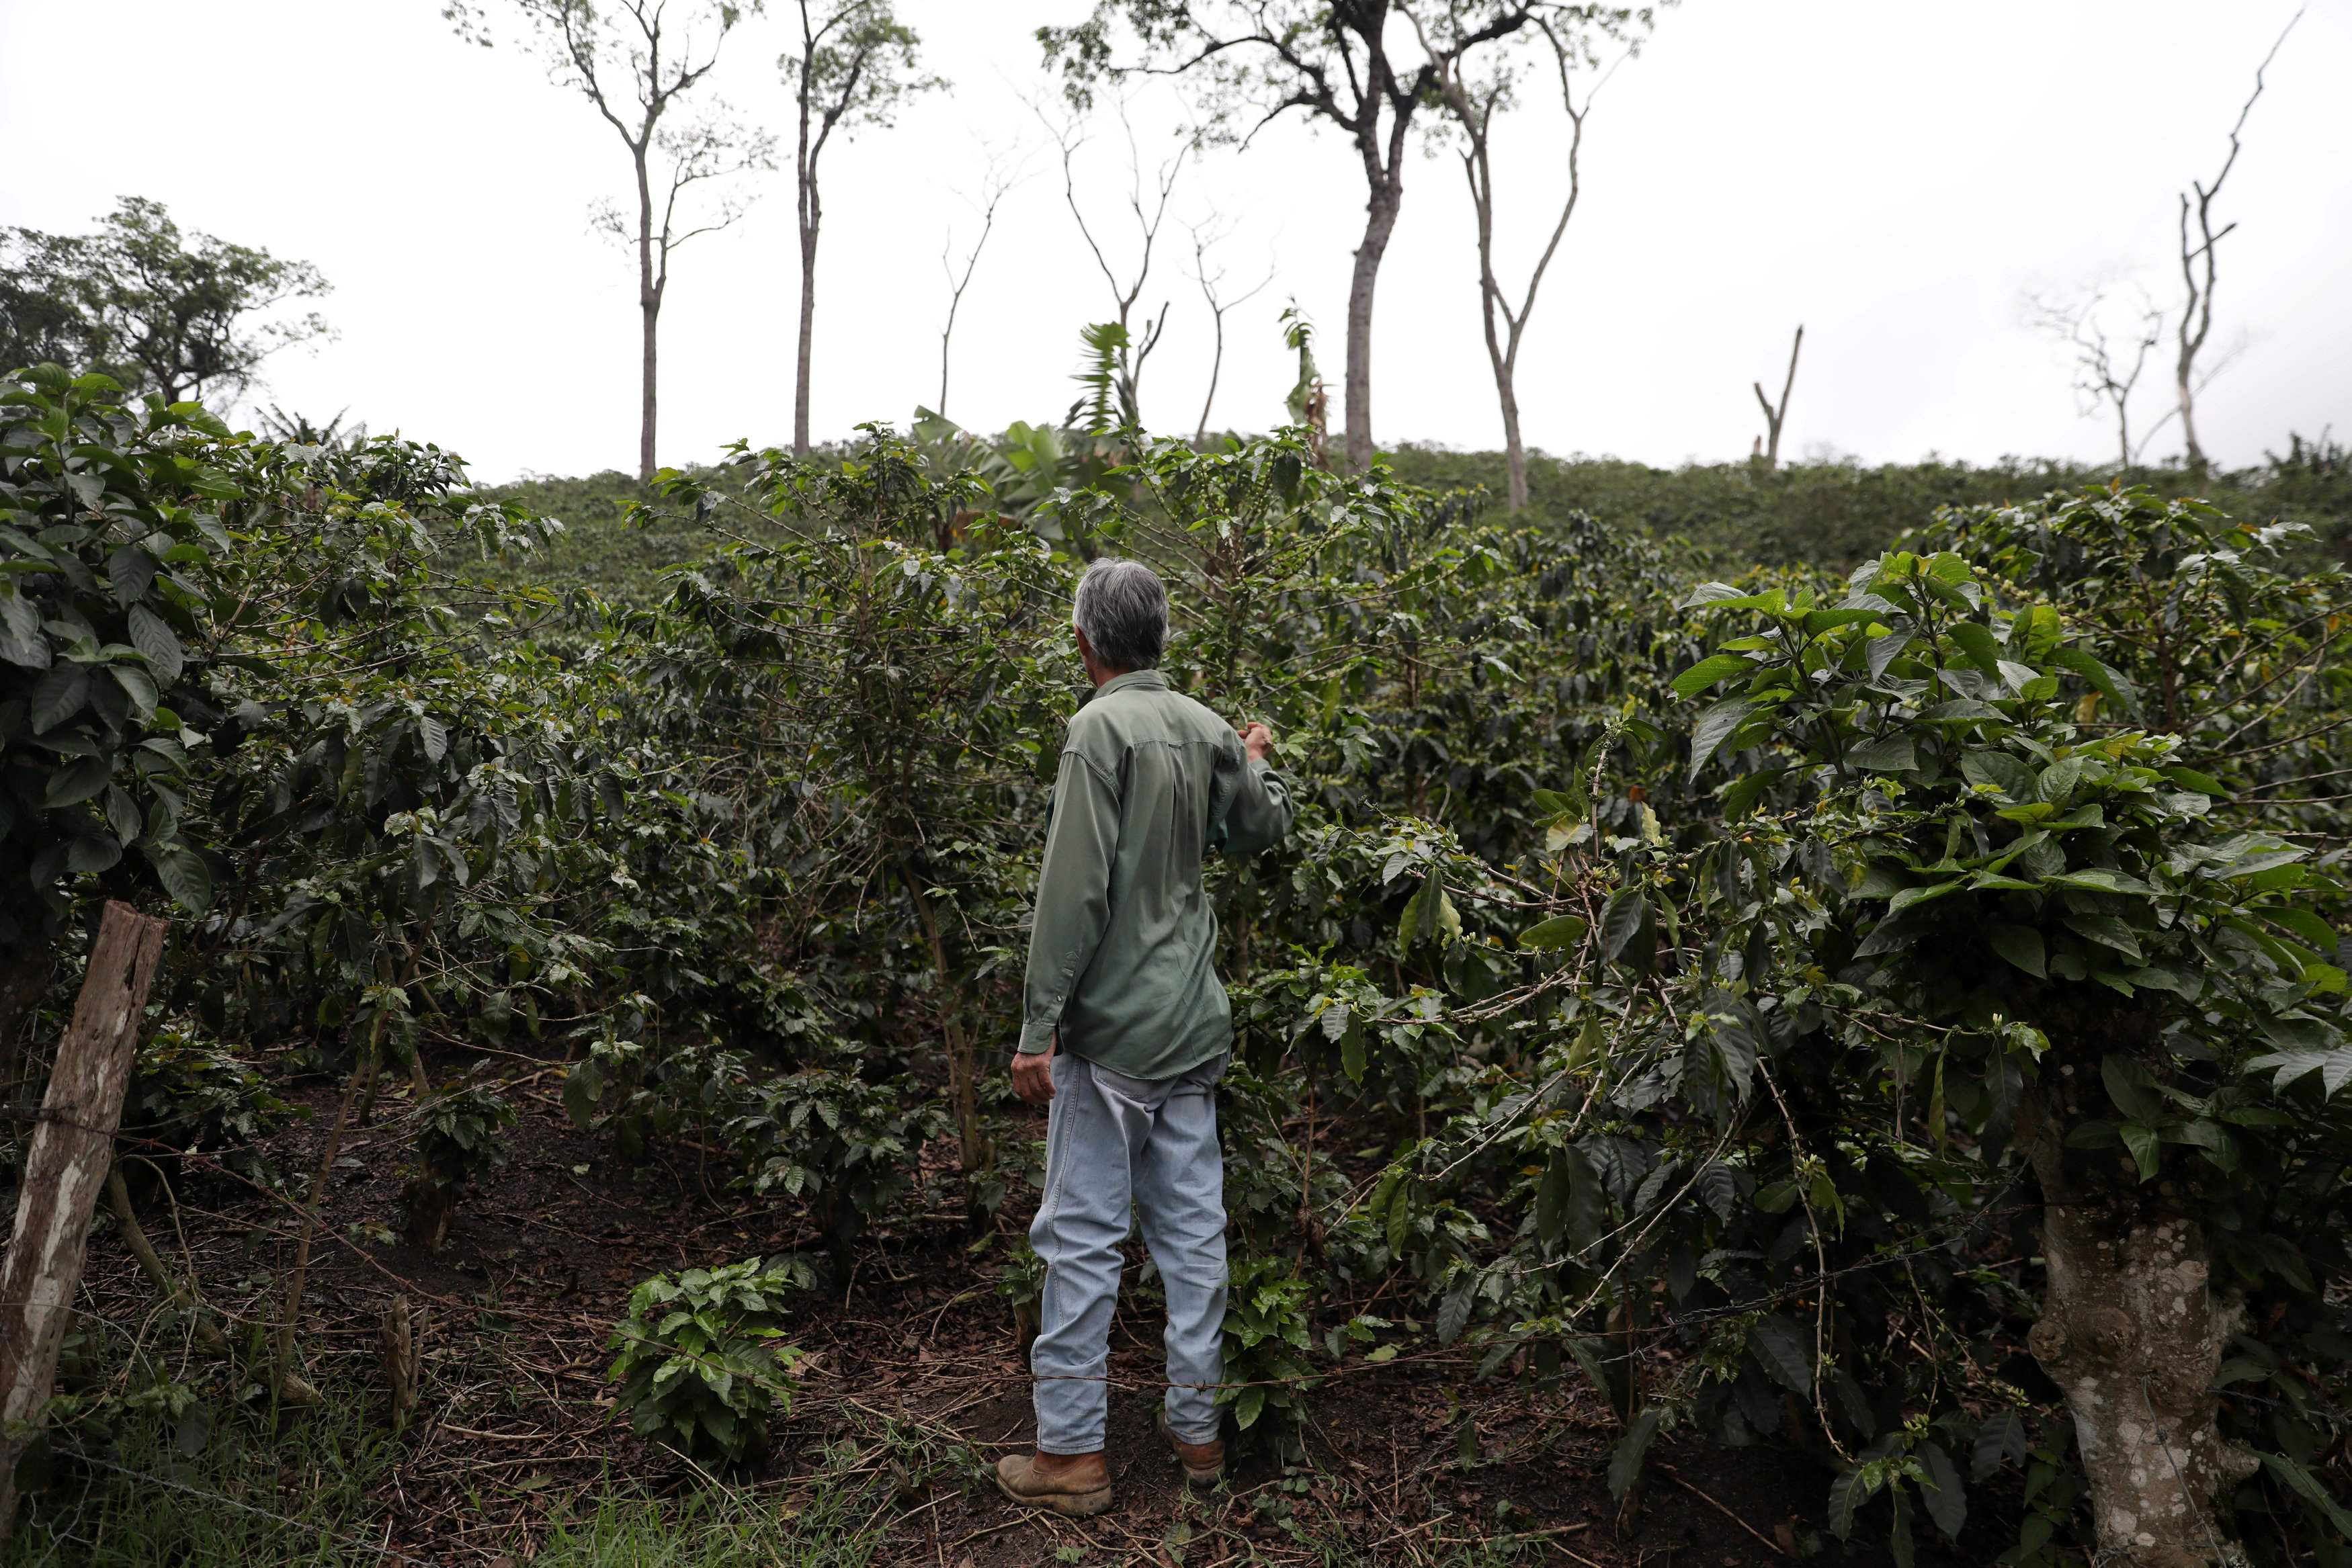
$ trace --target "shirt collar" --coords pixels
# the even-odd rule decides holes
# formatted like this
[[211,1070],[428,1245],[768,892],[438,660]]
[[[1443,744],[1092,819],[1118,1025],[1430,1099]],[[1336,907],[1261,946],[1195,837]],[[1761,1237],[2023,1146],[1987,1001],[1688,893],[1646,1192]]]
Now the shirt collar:
[[1163,672],[1156,668],[1130,671],[1114,677],[1097,689],[1089,700],[1099,700],[1123,689],[1135,688],[1168,690],[1171,685]]

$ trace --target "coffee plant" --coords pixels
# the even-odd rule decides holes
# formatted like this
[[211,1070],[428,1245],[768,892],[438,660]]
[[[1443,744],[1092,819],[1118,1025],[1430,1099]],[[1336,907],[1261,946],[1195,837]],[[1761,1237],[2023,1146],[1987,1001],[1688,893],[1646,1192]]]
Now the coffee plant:
[[450,1215],[460,1198],[481,1176],[506,1166],[509,1156],[499,1134],[517,1116],[511,1103],[483,1079],[489,1063],[482,1062],[468,1079],[454,1083],[415,1109],[415,1167],[404,1191],[411,1239],[435,1251],[440,1250],[446,1239]]
[[616,1327],[608,1347],[618,1352],[607,1377],[619,1385],[614,1405],[630,1416],[635,1432],[698,1459],[734,1465],[759,1462],[769,1450],[768,1418],[790,1410],[795,1385],[792,1374],[803,1353],[782,1340],[789,1297],[813,1284],[814,1274],[798,1258],[782,1257],[653,1277],[632,1291],[628,1317]]
[[[2344,831],[2352,588],[2291,524],[2252,526],[2126,486],[1935,514],[1846,575],[1781,565],[1713,582],[1695,550],[1581,517],[1494,516],[1481,496],[1324,470],[1308,430],[1202,449],[1111,427],[985,442],[928,422],[912,442],[877,426],[825,461],[738,448],[719,470],[663,476],[640,519],[708,544],[635,606],[532,587],[506,566],[558,536],[422,442],[266,442],[188,405],[125,407],[105,381],[35,370],[0,398],[0,813],[1,1048],[59,1009],[58,953],[115,896],[176,921],[134,1124],[159,1145],[233,1157],[280,1113],[259,1071],[341,1081],[344,1124],[387,1114],[378,1086],[407,1077],[421,1127],[415,1211],[437,1237],[451,1197],[491,1166],[502,1113],[483,1083],[432,1097],[428,1065],[490,1050],[569,1063],[564,1105],[625,1161],[772,1206],[779,1232],[810,1236],[845,1291],[871,1228],[936,1223],[930,1171],[948,1170],[960,1248],[1013,1224],[1034,1130],[1001,1089],[1060,727],[1082,699],[1067,597],[1084,559],[1110,550],[1152,562],[1171,586],[1171,682],[1234,720],[1268,722],[1302,810],[1287,844],[1206,867],[1240,1038],[1220,1097],[1235,1250],[1226,1404],[1235,1437],[1292,1453],[1319,1382],[1350,1356],[1431,1358],[1554,1396],[1590,1384],[1616,1427],[1608,1479],[1631,1507],[1661,1438],[1786,1443],[1816,1460],[1832,1530],[1911,1557],[1922,1533],[1989,1540],[2007,1563],[2352,1563],[2352,1352],[2343,1172],[2352,1148]],[[712,1459],[750,1460],[789,1381],[782,1301],[815,1277],[798,1262],[689,1271],[639,1286],[615,1351],[638,1430]]]

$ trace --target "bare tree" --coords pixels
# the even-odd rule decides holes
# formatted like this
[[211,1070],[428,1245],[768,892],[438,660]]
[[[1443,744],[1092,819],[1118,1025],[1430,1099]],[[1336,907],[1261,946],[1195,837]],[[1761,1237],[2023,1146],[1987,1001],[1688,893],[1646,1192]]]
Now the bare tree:
[[[2234,221],[2215,231],[2212,207],[2242,150],[2241,137],[2252,110],[2264,89],[2264,76],[2288,35],[2305,14],[2300,8],[2285,26],[2255,73],[2254,85],[2230,134],[2227,156],[2210,186],[2197,181],[2179,197],[2179,249],[2186,300],[2177,328],[2176,392],[2188,466],[2200,476],[2210,466],[2194,425],[2194,400],[2203,382],[2195,375],[2195,362],[2211,330],[2218,243],[2237,226]],[[2191,232],[2192,214],[2196,228],[2194,246]]]
[[[1075,27],[1040,27],[1037,36],[1049,63],[1059,62],[1073,102],[1086,104],[1095,83],[1141,75],[1178,76],[1194,82],[1203,140],[1244,140],[1264,125],[1293,110],[1343,131],[1360,162],[1367,191],[1366,227],[1354,255],[1347,323],[1345,392],[1347,462],[1357,472],[1370,466],[1374,452],[1371,430],[1371,327],[1377,276],[1401,211],[1407,152],[1415,115],[1433,97],[1442,62],[1397,58],[1391,51],[1389,23],[1416,5],[1447,15],[1444,47],[1461,54],[1525,28],[1540,14],[1589,10],[1535,0],[1098,0],[1092,15]],[[1134,50],[1125,61],[1117,58],[1121,26]]]
[[1118,333],[1102,340],[1113,347],[1116,403],[1139,414],[1139,383],[1144,363],[1159,341],[1168,320],[1168,305],[1164,301],[1156,319],[1147,313],[1138,334],[1129,320],[1149,280],[1157,243],[1183,162],[1182,150],[1164,161],[1147,177],[1124,93],[1113,100],[1127,146],[1129,185],[1126,205],[1136,232],[1138,255],[1132,277],[1123,281],[1076,194],[1076,159],[1089,138],[1082,113],[1054,113],[1039,101],[1029,105],[1059,148],[1066,204],[1112,295]]
[[[635,246],[638,260],[641,352],[640,481],[649,481],[656,470],[658,370],[657,328],[673,253],[688,239],[730,225],[744,208],[731,194],[698,216],[681,212],[681,201],[741,172],[772,167],[773,138],[739,124],[723,103],[712,101],[700,117],[684,123],[666,118],[708,78],[742,10],[736,5],[701,0],[673,27],[667,0],[615,0],[603,10],[588,0],[506,0],[521,17],[558,81],[581,92],[622,140],[630,155],[636,194],[633,223],[617,204],[602,204],[593,215],[595,225]],[[492,0],[450,0],[442,12],[462,38],[488,47],[492,39],[483,17]]]
[[1759,438],[1758,456],[1768,470],[1777,468],[1779,448],[1792,391],[1803,332],[1801,324],[1796,329],[1782,392],[1777,405],[1766,396],[1759,382],[1751,383],[1756,397],[1761,406],[1768,423],[1768,438]]
[[[1627,37],[1629,29],[1648,27],[1652,13],[1586,7],[1559,8],[1534,17],[1534,30],[1548,43],[1556,68],[1561,104],[1570,124],[1566,158],[1567,186],[1558,218],[1514,310],[1496,276],[1495,252],[1496,187],[1491,152],[1496,116],[1513,105],[1517,73],[1507,58],[1488,64],[1455,44],[1469,7],[1457,3],[1437,7],[1430,20],[1408,11],[1424,55],[1436,66],[1437,89],[1463,139],[1462,160],[1476,223],[1482,324],[1503,418],[1510,510],[1523,510],[1528,503],[1527,462],[1515,384],[1518,355],[1541,282],[1560,245],[1580,194],[1580,150],[1592,94],[1579,107],[1571,73],[1574,67],[1596,67],[1595,37],[1624,38],[1626,58],[1639,50],[1639,36]],[[1487,64],[1483,79],[1471,74],[1480,64]]]
[[2161,340],[2166,317],[2141,288],[2127,322],[2117,321],[2116,298],[2108,281],[2101,279],[2072,297],[2030,293],[2024,298],[2030,324],[2067,347],[2073,358],[2074,387],[2083,418],[2110,413],[2116,423],[2119,473],[2136,466],[2147,440],[2179,411],[2168,413],[2135,441],[2131,432],[2130,400],[2148,360]]
[[1223,339],[1223,314],[1243,304],[1270,286],[1277,271],[1270,266],[1264,279],[1245,292],[1227,299],[1221,293],[1226,274],[1223,268],[1210,269],[1209,252],[1232,234],[1231,225],[1223,225],[1213,210],[1202,225],[1188,225],[1193,242],[1194,262],[1192,275],[1213,316],[1214,346],[1212,371],[1193,443],[1196,449],[1205,448],[1207,426],[1221,376]]
[[935,412],[943,418],[947,415],[950,342],[960,307],[991,234],[1000,204],[1024,175],[1022,165],[991,151],[982,182],[982,193],[974,204],[982,218],[979,235],[963,256],[961,273],[950,261],[955,246],[951,226],[943,244],[940,261],[950,287],[950,303],[941,334],[940,386]]
[[866,125],[887,127],[898,107],[915,95],[947,84],[918,71],[919,36],[896,19],[890,0],[828,0],[813,15],[809,0],[797,0],[802,37],[800,53],[782,56],[778,66],[793,89],[797,110],[796,212],[801,269],[793,449],[801,457],[809,454],[815,275],[823,213],[818,169],[821,155],[836,130],[845,138]]

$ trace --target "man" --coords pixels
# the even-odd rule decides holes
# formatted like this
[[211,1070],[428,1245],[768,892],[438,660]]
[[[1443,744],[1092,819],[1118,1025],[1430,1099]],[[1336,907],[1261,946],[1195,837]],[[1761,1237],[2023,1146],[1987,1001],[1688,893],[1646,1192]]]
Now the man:
[[1172,687],[1158,669],[1167,634],[1167,596],[1159,577],[1136,561],[1099,559],[1087,570],[1074,596],[1076,638],[1096,695],[1070,722],[1060,761],[1028,959],[1024,1028],[1011,1076],[1024,1102],[1050,1105],[1045,1189],[1029,1236],[1047,1269],[1033,1357],[1038,1451],[1002,1460],[998,1484],[1013,1500],[1079,1518],[1101,1512],[1112,1497],[1105,1458],[1107,1343],[1132,1209],[1165,1286],[1168,1391],[1158,1422],[1193,1483],[1215,1482],[1224,1465],[1213,1386],[1220,1383],[1226,1276],[1222,1159],[1213,1092],[1232,1051],[1231,1009],[1213,965],[1218,929],[1201,881],[1205,853],[1252,854],[1280,841],[1294,816],[1287,786],[1267,763],[1273,737],[1262,724],[1239,733]]

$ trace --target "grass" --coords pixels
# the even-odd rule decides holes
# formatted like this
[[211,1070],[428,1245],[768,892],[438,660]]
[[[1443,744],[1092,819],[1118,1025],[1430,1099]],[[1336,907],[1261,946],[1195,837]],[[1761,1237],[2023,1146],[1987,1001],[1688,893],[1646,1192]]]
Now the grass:
[[714,1489],[679,1500],[659,1500],[614,1492],[603,1493],[585,1511],[552,1518],[533,1568],[733,1568],[749,1563],[782,1568],[862,1568],[874,1555],[878,1533],[864,1492],[845,1486],[821,1487],[797,1509],[764,1494]]
[[[394,1440],[361,1416],[374,1402],[352,1391],[270,1436],[266,1414],[188,1422],[157,1408],[117,1413],[110,1424],[89,1420],[52,1436],[48,1484],[30,1495],[5,1559],[7,1568],[221,1568],[299,1563],[322,1568],[378,1568],[441,1559],[432,1549],[384,1552],[384,1511],[371,1497],[400,1454]],[[538,1538],[534,1568],[864,1568],[873,1558],[881,1532],[867,1488],[819,1483],[800,1498],[718,1486],[680,1497],[658,1498],[629,1486],[605,1485],[570,1505],[560,1501],[530,1533]]]
[[5,1561],[14,1568],[56,1563],[99,1568],[193,1568],[245,1563],[381,1564],[382,1516],[366,1494],[396,1457],[389,1435],[365,1427],[354,1413],[363,1402],[342,1399],[326,1407],[345,1412],[294,1422],[272,1439],[261,1425],[239,1416],[215,1427],[201,1416],[173,1418],[162,1409],[120,1411],[110,1423],[91,1419],[51,1435],[48,1485],[29,1496]]

